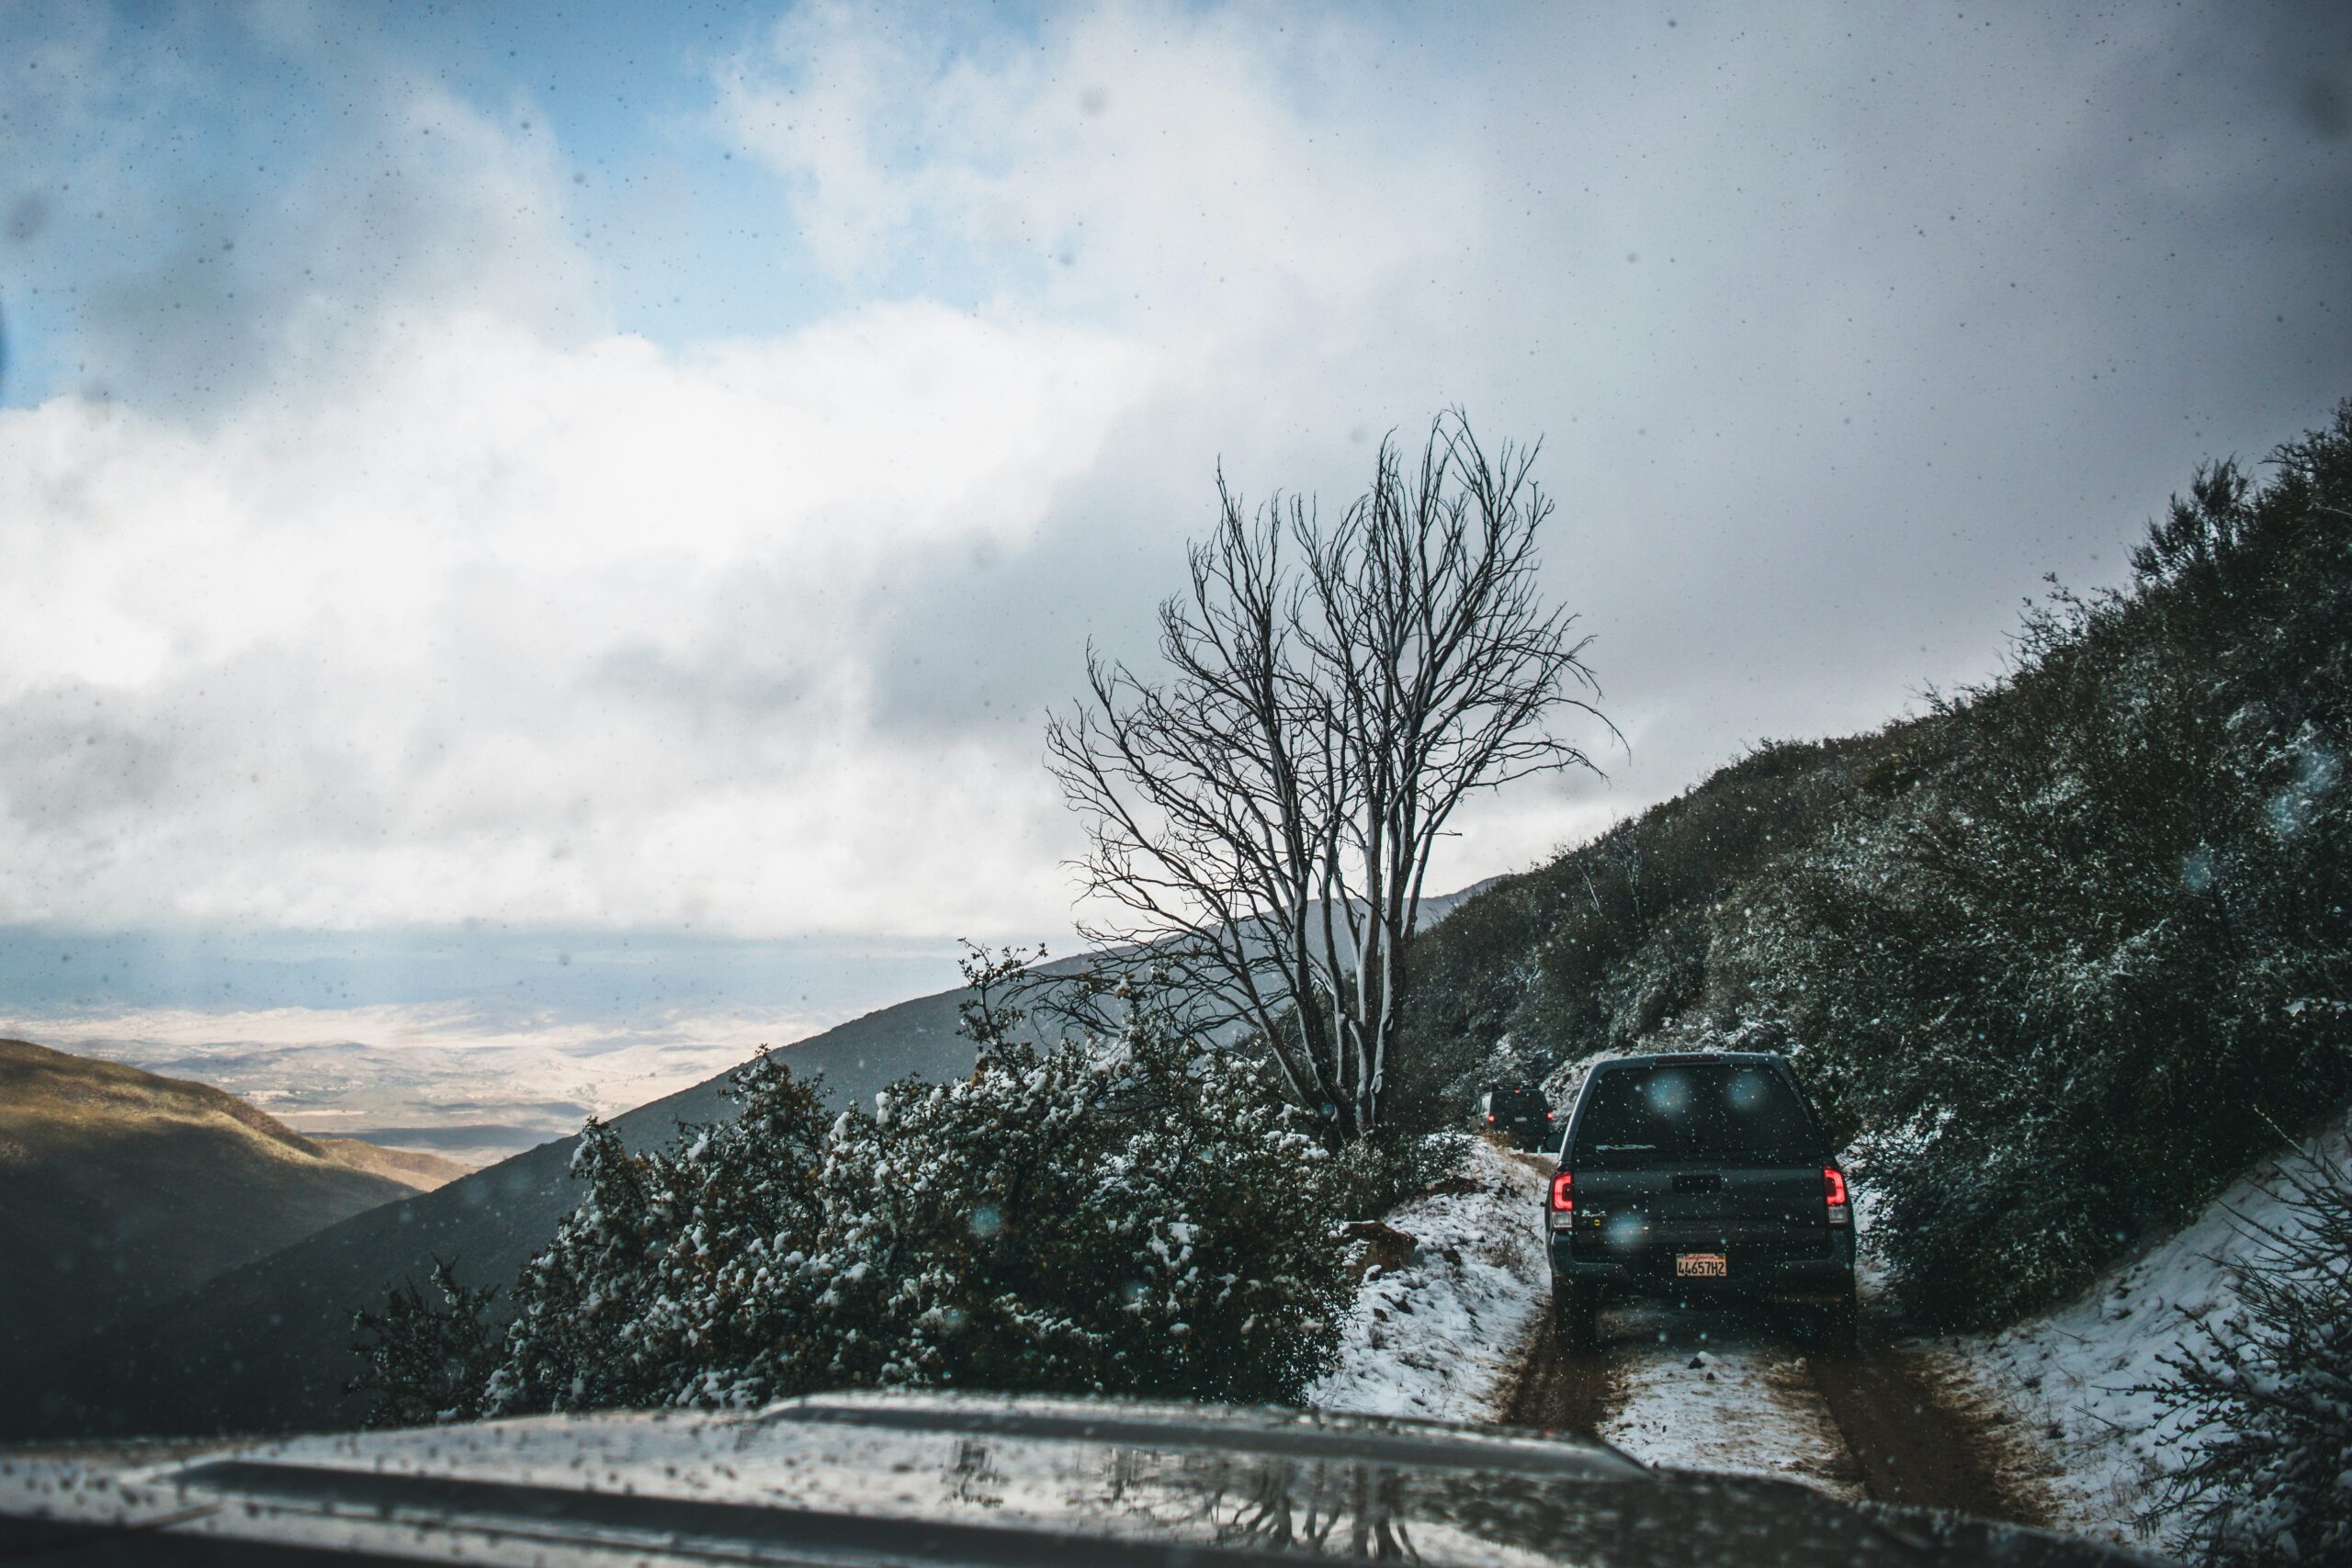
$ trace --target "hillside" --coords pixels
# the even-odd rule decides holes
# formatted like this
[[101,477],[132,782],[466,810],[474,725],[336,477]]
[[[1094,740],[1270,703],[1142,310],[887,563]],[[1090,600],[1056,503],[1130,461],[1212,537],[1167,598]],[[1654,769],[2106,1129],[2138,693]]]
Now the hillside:
[[31,1362],[79,1337],[343,1220],[447,1180],[449,1162],[340,1141],[310,1141],[223,1090],[10,1040],[0,1040],[0,1371]]
[[[435,1256],[454,1260],[468,1281],[504,1284],[543,1246],[578,1197],[565,1176],[577,1136],[549,1143],[422,1194],[413,1193],[307,1236],[209,1280],[183,1297],[130,1314],[84,1343],[18,1399],[0,1403],[0,1438],[274,1431],[352,1425],[356,1414],[340,1391],[356,1365],[349,1351],[353,1311],[380,1303],[387,1285],[406,1278],[425,1281]],[[844,1104],[909,1073],[935,1077],[968,1070],[972,1046],[956,1032],[961,989],[899,1003],[785,1049],[796,1073],[821,1076],[829,1100]],[[712,1120],[726,1112],[717,1078],[616,1118],[613,1124],[633,1147],[665,1142],[679,1123]]]
[[357,1170],[381,1176],[419,1191],[430,1191],[473,1173],[479,1167],[425,1151],[390,1148],[355,1138],[308,1136],[306,1140],[323,1151],[331,1159]]
[[2136,550],[2126,587],[2083,597],[2059,591],[2027,614],[2007,673],[1982,688],[1932,698],[1928,715],[1849,739],[1766,746],[1602,838],[1484,892],[1415,946],[1407,1023],[1422,1052],[1407,1103],[1441,1124],[1488,1081],[1544,1078],[1564,1089],[1578,1065],[1608,1052],[1717,1044],[1787,1050],[1878,1194],[1890,1274],[1907,1308],[1946,1326],[1988,1327],[2065,1299],[2131,1247],[2182,1224],[2239,1169],[2352,1099],[2352,826],[2345,786],[2352,746],[2352,403],[2326,429],[2278,448],[2259,479],[2230,462],[2205,466]]
[[1688,1031],[1709,997],[1710,913],[1814,848],[1837,821],[1900,793],[1913,780],[1912,760],[1936,744],[1936,722],[1901,724],[1882,733],[1825,741],[1766,744],[1677,796],[1539,868],[1488,884],[1413,951],[1414,982],[1406,1005],[1413,1037],[1428,1045],[1398,1095],[1411,1111],[1442,1125],[1490,1083],[1541,1079],[1569,1064]]

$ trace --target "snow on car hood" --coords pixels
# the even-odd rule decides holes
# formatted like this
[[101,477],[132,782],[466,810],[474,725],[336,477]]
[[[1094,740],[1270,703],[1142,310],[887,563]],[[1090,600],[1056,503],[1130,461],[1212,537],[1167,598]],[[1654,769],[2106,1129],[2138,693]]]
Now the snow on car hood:
[[[461,1427],[300,1438],[201,1456],[1,1460],[0,1544],[34,1544],[25,1529],[82,1531],[116,1547],[128,1530],[159,1549],[189,1535],[278,1543],[323,1554],[368,1552],[471,1562],[921,1562],[1012,1564],[1052,1560],[1205,1565],[1317,1556],[1471,1564],[1713,1565],[1912,1563],[1951,1560],[1948,1547],[1792,1484],[1648,1470],[1602,1445],[1565,1437],[1322,1413],[987,1396],[854,1394],[798,1400],[742,1416],[694,1413],[555,1416]],[[2024,1534],[2004,1562],[2115,1562],[2098,1551]]]

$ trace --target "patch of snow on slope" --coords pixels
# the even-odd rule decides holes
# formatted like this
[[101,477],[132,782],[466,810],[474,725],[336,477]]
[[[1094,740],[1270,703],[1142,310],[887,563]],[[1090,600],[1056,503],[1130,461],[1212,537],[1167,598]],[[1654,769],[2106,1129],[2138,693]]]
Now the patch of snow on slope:
[[1857,1173],[1850,1153],[1839,1159],[1849,1177],[1857,1248],[1856,1275],[1857,1294],[1866,1314],[1882,1306],[1890,1313],[1894,1309],[1895,1296],[1884,1251],[1878,1243],[1880,1216],[1884,1196],[1866,1172]]
[[1442,1192],[1408,1201],[1385,1216],[1386,1224],[1413,1236],[1419,1245],[1403,1265],[1367,1275],[1343,1333],[1340,1362],[1308,1394],[1309,1405],[1339,1411],[1473,1421],[1492,1419],[1550,1290],[1540,1206],[1544,1179],[1532,1166],[1481,1140],[1469,1140],[1468,1190]]
[[[2264,1163],[2232,1186],[2191,1224],[2141,1257],[2110,1271],[2075,1303],[1997,1335],[1965,1341],[1962,1360],[1994,1396],[2024,1415],[2049,1451],[2043,1480],[2058,1526],[2128,1544],[2151,1544],[2134,1519],[2154,1500],[2153,1483],[2181,1460],[2177,1450],[2159,1446],[2174,1424],[2162,1420],[2154,1397],[2130,1391],[2165,1377],[2159,1359],[2177,1355],[2194,1323],[2231,1310],[2237,1301],[2227,1276],[2228,1264],[2256,1249],[2256,1226],[2291,1233],[2294,1211],[2266,1188],[2279,1188],[2279,1167],[2301,1167],[2305,1156]],[[2339,1120],[2315,1142],[2319,1159],[2340,1168],[2352,1158],[2352,1122]]]

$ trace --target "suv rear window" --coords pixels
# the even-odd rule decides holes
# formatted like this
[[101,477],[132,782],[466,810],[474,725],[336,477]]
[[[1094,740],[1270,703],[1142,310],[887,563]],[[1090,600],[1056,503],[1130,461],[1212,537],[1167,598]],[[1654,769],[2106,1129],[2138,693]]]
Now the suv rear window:
[[1595,1168],[1637,1166],[1664,1161],[1697,1161],[1771,1165],[1808,1163],[1822,1157],[1812,1119],[1791,1082],[1770,1067],[1737,1062],[1611,1068],[1597,1073],[1577,1129],[1572,1164]]

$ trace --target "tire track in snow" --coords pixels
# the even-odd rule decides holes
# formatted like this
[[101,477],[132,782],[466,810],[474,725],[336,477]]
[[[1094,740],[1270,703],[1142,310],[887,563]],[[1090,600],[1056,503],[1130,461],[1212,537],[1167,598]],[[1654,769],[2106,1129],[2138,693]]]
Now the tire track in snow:
[[1862,1473],[1803,1354],[1759,1329],[1757,1313],[1731,1308],[1691,1310],[1631,1307],[1603,1316],[1603,1337],[1619,1395],[1616,1408],[1600,1423],[1598,1436],[1645,1463],[1797,1481],[1844,1499],[1865,1497]]

